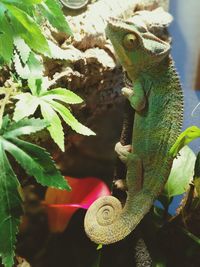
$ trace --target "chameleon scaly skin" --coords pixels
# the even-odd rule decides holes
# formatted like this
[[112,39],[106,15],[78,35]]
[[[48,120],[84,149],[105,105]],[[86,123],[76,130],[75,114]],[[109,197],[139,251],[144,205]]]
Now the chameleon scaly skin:
[[133,90],[123,87],[122,92],[129,100],[131,105],[135,110],[135,117],[133,129],[132,146],[132,151],[126,157],[125,153],[120,157],[126,160],[127,170],[126,182],[128,189],[126,202],[123,208],[118,200],[112,196],[101,198],[94,202],[86,213],[85,222],[85,230],[90,239],[97,243],[104,244],[108,244],[116,242],[124,238],[137,226],[144,216],[150,209],[155,199],[162,190],[165,183],[169,175],[173,161],[173,157],[169,155],[169,150],[175,142],[181,130],[183,107],[183,100],[181,88],[178,76],[174,68],[172,60],[169,55],[170,45],[149,32],[147,28],[137,25],[133,22],[116,19],[111,19],[108,23],[106,30],[107,35],[111,41],[118,57],[129,78],[133,83]]

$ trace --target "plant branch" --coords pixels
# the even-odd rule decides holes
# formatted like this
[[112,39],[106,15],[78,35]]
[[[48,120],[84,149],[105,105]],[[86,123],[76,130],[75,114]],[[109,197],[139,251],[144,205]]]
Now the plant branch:
[[1,106],[0,109],[0,129],[2,125],[3,118],[5,107],[9,101],[10,98],[12,94],[16,88],[16,85],[11,82],[12,81],[7,81],[6,84],[6,89],[5,96],[2,100]]

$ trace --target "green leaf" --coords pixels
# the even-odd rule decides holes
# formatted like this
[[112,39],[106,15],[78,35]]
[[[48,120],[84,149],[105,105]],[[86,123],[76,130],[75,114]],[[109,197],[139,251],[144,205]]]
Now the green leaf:
[[103,247],[103,245],[101,244],[99,244],[96,249],[99,250],[101,250]]
[[196,126],[190,126],[192,127],[188,127],[184,132],[183,131],[177,139],[175,143],[171,148],[169,154],[174,157],[177,155],[181,148],[188,144],[195,139],[200,137],[200,128],[199,128]]
[[41,106],[41,111],[43,118],[50,122],[50,126],[47,128],[52,138],[62,151],[64,151],[64,134],[63,129],[60,118],[58,116],[51,106],[48,104],[44,102],[43,102]]
[[35,53],[31,52],[27,62],[28,68],[29,66],[30,73],[28,77],[28,78],[30,77],[39,79],[40,78],[43,76],[44,67],[42,62]]
[[196,159],[194,171],[194,177],[200,177],[200,152],[199,152]]
[[10,119],[8,114],[3,117],[2,125],[0,130],[0,134],[1,136],[3,132],[4,134],[4,131],[6,131],[6,129],[10,123]]
[[[10,63],[13,52],[13,47],[14,49],[13,42],[13,34],[12,29],[10,24],[7,20],[6,16],[4,14],[3,17],[1,20],[1,28],[2,34],[0,34],[0,54],[3,58],[6,63]],[[1,4],[0,7],[1,9]]]
[[194,166],[196,157],[192,150],[187,146],[186,146],[182,148],[180,152],[180,156],[177,157],[179,158],[175,158],[173,164],[171,172],[163,192],[162,193],[170,199],[171,197],[182,194],[186,191],[191,180],[193,176],[194,170]]
[[194,171],[194,184],[197,194],[197,195],[200,199],[200,152],[199,152],[196,159]]
[[80,51],[76,49],[72,52],[72,50],[68,49],[64,49],[60,48],[60,47],[50,40],[47,40],[49,47],[51,56],[50,57],[54,59],[59,59],[67,61],[72,61],[76,59],[80,58]]
[[14,30],[15,28],[15,33],[21,37],[32,49],[39,53],[41,53],[45,55],[49,55],[49,49],[48,44],[46,39],[42,33],[40,28],[31,16],[30,16],[25,12],[19,8],[13,5],[9,4],[5,4],[11,15],[11,20],[13,25],[15,25]]
[[48,101],[51,100],[56,99],[54,100],[59,100],[66,103],[71,104],[78,104],[83,102],[83,99],[77,95],[73,92],[64,88],[55,88],[57,89],[52,89],[42,94],[43,98],[44,99]]
[[199,246],[200,246],[200,238],[196,236],[190,232],[186,229],[182,227],[180,227],[180,230],[193,241]]
[[44,120],[32,118],[30,119],[26,118],[17,122],[13,122],[7,127],[6,131],[2,136],[7,139],[7,138],[11,138],[20,136],[21,135],[25,135],[29,134],[34,133],[43,129],[48,126],[48,122]]
[[43,83],[42,79],[37,79],[30,77],[28,80],[28,85],[30,89],[33,96],[37,96],[37,98],[40,94],[42,90],[42,81]]
[[64,32],[70,35],[72,35],[72,34],[71,30],[64,16],[62,11],[62,7],[58,0],[45,0],[40,6],[41,12],[42,12],[44,17],[47,17],[49,21],[52,25],[53,26],[62,32]]
[[28,117],[33,114],[36,110],[40,102],[38,97],[34,96],[29,93],[24,93],[16,96],[15,98],[19,99],[19,100],[16,104],[14,112],[13,119],[16,121],[18,121],[25,117]]
[[20,55],[21,59],[24,64],[26,64],[29,58],[31,50],[29,46],[25,43],[23,39],[19,37],[15,37],[14,42],[15,45]]
[[38,182],[44,185],[55,187],[61,189],[65,189],[69,190],[70,188],[63,176],[60,173],[55,166],[49,154],[45,149],[21,140],[17,138],[17,136],[34,132],[43,129],[47,123],[39,119],[30,119],[32,120],[25,119],[16,123],[11,121],[7,115],[3,119],[2,127],[0,130],[0,200],[1,203],[0,208],[0,256],[5,267],[12,267],[14,263],[13,259],[16,240],[16,234],[18,230],[19,220],[22,210],[20,192],[20,185],[11,167],[5,152],[6,151],[13,156],[18,163],[23,167],[28,174],[35,177]]
[[2,147],[1,140],[0,141],[0,199],[0,240],[1,238],[0,247],[0,255],[2,258],[2,262],[5,267],[12,267],[14,263],[13,256],[14,258],[14,252],[16,240],[16,235],[18,231],[19,222],[20,222],[19,218],[22,213],[21,199],[18,191],[19,183],[15,175],[4,151]]
[[75,104],[81,103],[83,100],[78,96],[74,93],[69,90],[62,88],[58,88],[47,91],[48,85],[48,81],[44,79],[40,79],[36,80],[31,78],[27,81],[33,95],[29,93],[23,93],[14,97],[19,100],[16,105],[14,113],[14,120],[16,121],[29,116],[33,114],[39,105],[40,105],[42,115],[45,119],[49,121],[50,125],[48,126],[48,130],[55,143],[59,146],[62,151],[64,151],[64,137],[63,128],[59,116],[55,113],[58,112],[65,122],[70,126],[77,132],[86,135],[95,135],[95,133],[85,126],[78,122],[68,109],[63,105],[53,100],[53,99],[61,101],[66,103]]
[[9,4],[14,4],[29,5],[40,4],[43,0],[1,0],[1,2]]
[[87,127],[82,124],[79,122],[78,121],[65,106],[61,105],[61,104],[54,101],[52,101],[50,102],[52,106],[61,116],[66,123],[74,130],[78,133],[89,136],[90,135],[95,135],[95,133]]
[[153,261],[153,265],[151,266],[156,267],[167,267],[167,264],[165,260],[161,261],[162,260],[158,261]]
[[10,153],[23,168],[24,168],[28,175],[34,176],[38,183],[43,184],[41,185],[53,187],[60,189],[70,190],[70,188],[63,176],[60,173],[55,166],[53,161],[48,152],[44,149],[36,145],[20,140],[16,138],[11,138],[3,141],[3,145],[4,149]]
[[23,79],[28,79],[31,77],[36,79],[42,77],[44,68],[41,62],[37,59],[35,54],[31,52],[28,59],[27,64],[23,66],[21,62],[20,57],[17,52],[14,55],[13,60],[16,72],[17,72],[19,76]]

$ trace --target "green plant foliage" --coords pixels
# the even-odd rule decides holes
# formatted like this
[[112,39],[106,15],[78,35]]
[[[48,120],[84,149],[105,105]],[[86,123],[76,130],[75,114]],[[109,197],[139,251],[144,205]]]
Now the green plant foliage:
[[174,160],[171,172],[162,194],[166,196],[169,199],[174,196],[182,194],[186,191],[191,180],[193,176],[196,157],[192,150],[187,146],[184,146],[180,151],[180,156],[174,159]]
[[194,184],[197,194],[198,198],[200,198],[200,152],[199,152],[196,159],[194,173]]
[[192,126],[188,128],[183,132],[180,135],[177,139],[175,143],[171,148],[169,153],[170,153],[171,156],[176,157],[178,153],[181,149],[183,147],[188,144],[195,139],[200,137],[200,128],[199,128],[196,126]]
[[[65,33],[69,35],[73,35],[66,20],[62,12],[60,4],[58,0],[24,0],[26,1],[18,0],[0,0],[0,22],[1,26],[0,33],[0,56],[2,63],[8,64],[11,62],[14,48],[15,46],[24,65],[27,63],[30,55],[30,50],[43,55],[51,57],[51,54],[48,42],[43,32],[38,18],[43,18],[47,19],[52,26]],[[4,44],[6,39],[6,45]]]
[[54,187],[61,189],[70,190],[69,186],[64,178],[56,168],[48,152],[44,149],[31,143],[22,140],[18,138],[19,136],[36,132],[41,130],[48,125],[46,121],[38,119],[23,119],[17,122],[12,122],[7,115],[5,116],[0,131],[0,170],[1,168],[0,177],[0,198],[1,202],[0,209],[0,235],[1,239],[0,246],[0,256],[2,257],[3,263],[6,267],[11,267],[13,264],[14,251],[19,222],[19,218],[22,213],[22,202],[19,191],[20,185],[7,157],[7,152],[24,168],[28,175],[34,176],[38,182],[42,184],[42,185]]
[[39,60],[37,55],[31,51],[29,56],[28,59],[24,65],[22,64],[21,59],[18,53],[14,53],[13,60],[14,66],[17,73],[22,79],[28,79],[29,77],[36,78],[40,78],[42,77],[44,68],[40,60]]
[[7,267],[11,267],[14,263],[13,259],[16,240],[16,235],[18,231],[18,226],[20,221],[19,218],[22,213],[22,205],[21,207],[22,201],[18,191],[19,183],[16,176],[13,171],[8,160],[1,142],[0,140],[0,170],[1,168],[0,177],[0,203],[1,201],[0,210],[0,235],[1,239],[0,246],[0,255],[2,258],[2,263]]
[[47,1],[42,1],[41,5],[39,5],[41,15],[48,19],[49,21],[52,25],[53,26],[59,30],[59,31],[69,33],[67,34],[72,35],[72,33],[61,10],[62,7],[59,1],[51,0],[45,0]]
[[40,107],[42,116],[51,124],[47,128],[52,138],[62,151],[64,151],[64,134],[62,125],[60,117],[74,130],[78,133],[85,135],[95,135],[95,133],[88,128],[77,121],[70,111],[65,105],[58,102],[59,101],[69,104],[78,104],[83,101],[81,98],[71,91],[63,88],[59,88],[48,90],[48,86],[45,82],[45,80],[37,79],[39,80],[29,79],[29,86],[32,93],[26,93],[20,94],[15,97],[19,100],[16,105],[14,113],[14,120],[17,121],[34,114],[37,108]]

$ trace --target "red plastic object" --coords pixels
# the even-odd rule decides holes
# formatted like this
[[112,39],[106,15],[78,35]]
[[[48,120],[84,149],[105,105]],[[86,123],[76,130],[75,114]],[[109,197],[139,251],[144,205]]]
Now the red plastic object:
[[68,177],[65,177],[73,190],[70,192],[63,190],[48,188],[46,194],[44,203],[47,211],[48,216],[49,230],[52,232],[63,232],[67,226],[72,216],[76,210],[80,208],[84,209],[88,209],[91,204],[98,198],[102,196],[110,195],[110,191],[106,184],[97,178],[89,177],[80,179]]

